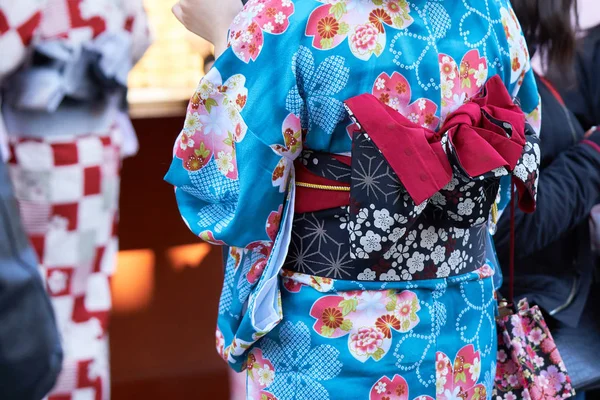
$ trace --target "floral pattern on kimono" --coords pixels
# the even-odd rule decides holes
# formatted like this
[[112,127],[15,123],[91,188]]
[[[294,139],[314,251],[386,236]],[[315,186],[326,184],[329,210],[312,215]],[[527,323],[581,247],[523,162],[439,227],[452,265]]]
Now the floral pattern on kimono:
[[[174,157],[166,178],[173,186],[183,220],[196,236],[211,243],[230,246],[219,310],[218,333],[220,353],[237,370],[243,369],[249,352],[284,319],[281,293],[302,295],[313,290],[331,288],[332,280],[345,277],[343,270],[343,253],[324,254],[336,263],[319,267],[332,269],[332,276],[305,278],[300,285],[297,272],[282,273],[292,236],[295,170],[292,162],[310,151],[349,155],[353,147],[348,128],[352,123],[344,108],[344,101],[359,94],[372,93],[401,114],[430,129],[437,129],[450,111],[474,94],[487,79],[500,74],[511,95],[518,98],[524,113],[539,121],[539,98],[530,66],[523,50],[520,28],[510,17],[502,24],[502,15],[512,16],[509,0],[457,2],[427,2],[426,6],[402,0],[326,0],[310,1],[288,0],[249,0],[230,28],[228,48],[200,83],[189,104],[185,125],[174,147]],[[402,273],[392,274],[380,271],[390,284],[402,282]],[[414,64],[398,65],[399,56],[421,61]],[[302,322],[308,327],[315,323],[316,317],[309,316]],[[460,212],[468,214],[469,204],[463,204]],[[313,329],[309,328],[310,333],[330,342]],[[421,263],[416,259],[411,268],[419,270]],[[278,380],[276,362],[269,358],[276,371],[274,381]],[[469,38],[460,33],[467,28],[471,30]],[[516,80],[508,71],[514,64]],[[418,246],[422,240],[420,232],[414,241]],[[432,235],[422,242],[429,248]],[[301,162],[319,162],[317,156]],[[391,327],[392,337],[402,334]],[[409,271],[411,267],[402,262],[402,269]],[[519,61],[513,63],[511,48]],[[425,256],[431,257],[438,243]],[[267,392],[277,397],[278,393],[268,388]],[[344,341],[352,338],[348,330]],[[474,40],[475,35],[489,39]],[[443,76],[442,69],[447,67],[447,76]],[[375,362],[370,355],[367,363]]]
[[249,0],[246,5],[243,11],[236,16],[230,28],[229,37],[229,45],[239,59],[245,62],[256,61],[262,51],[265,41],[265,34],[270,35],[276,35],[284,33],[289,28],[289,18],[294,12],[294,5],[292,0]]
[[413,21],[410,15],[410,8],[407,0],[387,0],[383,1],[369,0],[362,1],[344,0],[317,0],[325,4],[316,8],[309,18],[306,29],[306,34],[313,38],[313,46],[318,49],[326,50],[334,48],[347,39],[352,54],[359,59],[368,60],[374,55],[378,57],[384,52],[387,43],[386,34],[386,27],[401,29],[408,27]]

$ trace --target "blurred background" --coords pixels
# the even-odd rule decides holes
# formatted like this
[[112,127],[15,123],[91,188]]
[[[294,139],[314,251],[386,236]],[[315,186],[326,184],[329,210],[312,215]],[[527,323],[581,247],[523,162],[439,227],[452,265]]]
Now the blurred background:
[[110,329],[113,400],[143,398],[148,399],[229,398],[227,367],[216,353],[214,334],[218,302],[222,279],[220,250],[197,241],[181,221],[171,187],[162,180],[172,157],[170,150],[182,126],[188,101],[212,56],[212,46],[188,32],[173,16],[170,10],[174,2],[170,0],[144,0],[154,34],[154,43],[130,76],[130,110],[140,143],[140,150],[137,156],[125,160],[122,179],[119,267],[113,281],[114,310]]

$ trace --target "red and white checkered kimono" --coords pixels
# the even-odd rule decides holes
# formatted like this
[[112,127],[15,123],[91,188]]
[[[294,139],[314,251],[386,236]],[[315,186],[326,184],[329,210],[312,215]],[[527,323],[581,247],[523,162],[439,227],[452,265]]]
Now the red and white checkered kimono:
[[[6,107],[3,113],[7,123],[10,171],[25,227],[39,258],[41,269],[52,301],[63,340],[64,354],[63,370],[55,387],[49,395],[49,400],[105,400],[110,398],[110,377],[107,327],[111,308],[110,277],[114,270],[118,246],[116,233],[118,216],[119,174],[122,152],[123,130],[119,122],[120,112],[107,105],[100,110],[107,115],[87,118],[84,111],[93,108],[88,104],[79,109],[71,104],[66,112],[60,107],[53,113],[20,111],[8,117]],[[130,36],[134,45],[130,46],[132,64],[140,57],[148,42],[148,29],[140,0],[0,0],[0,84],[11,79],[14,72],[26,62],[30,48],[46,41],[63,41],[84,47],[104,33],[113,31]],[[30,127],[22,130],[14,126]],[[35,125],[41,119],[44,123]]]

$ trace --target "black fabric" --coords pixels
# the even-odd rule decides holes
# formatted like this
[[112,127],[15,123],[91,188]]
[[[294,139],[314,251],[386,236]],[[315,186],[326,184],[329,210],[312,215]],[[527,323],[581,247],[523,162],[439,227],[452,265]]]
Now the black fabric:
[[40,400],[51,390],[61,369],[62,351],[52,308],[39,273],[36,258],[20,222],[18,208],[12,192],[6,165],[0,161],[0,400]]
[[600,25],[590,29],[582,40],[576,58],[576,85],[570,85],[566,87],[560,87],[560,81],[558,88],[568,106],[576,115],[585,130],[593,126],[600,124]]
[[[538,85],[542,99],[542,109],[541,150],[542,160],[536,213],[528,215],[517,210],[515,220],[516,231],[515,268],[515,292],[518,298],[525,297],[548,312],[566,303],[570,295],[576,295],[569,307],[553,316],[569,327],[576,327],[586,303],[592,281],[595,261],[590,244],[588,218],[591,208],[600,201],[600,152],[588,144],[581,142],[585,132],[573,115],[563,107],[546,85],[538,79]],[[505,212],[500,220],[495,238],[498,255],[506,277],[509,263],[510,213]]]

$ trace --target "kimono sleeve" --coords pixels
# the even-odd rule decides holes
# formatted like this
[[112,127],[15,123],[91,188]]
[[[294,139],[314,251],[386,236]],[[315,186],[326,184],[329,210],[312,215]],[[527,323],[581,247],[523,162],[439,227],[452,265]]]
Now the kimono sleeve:
[[288,33],[282,32],[276,35],[260,32],[260,38],[255,37],[256,46],[250,56],[246,50],[234,44],[216,61],[215,65],[201,81],[188,106],[185,124],[175,144],[173,161],[165,179],[175,187],[177,202],[184,221],[195,234],[214,244],[225,244],[236,247],[265,246],[270,247],[278,231],[283,208],[293,172],[293,162],[302,150],[301,126],[299,117],[286,111],[286,96],[296,85],[291,67],[294,45],[288,38]]
[[46,4],[46,0],[0,0],[0,55],[0,82],[21,65],[25,59],[28,47],[41,22],[42,12]]

